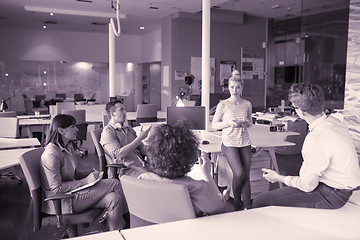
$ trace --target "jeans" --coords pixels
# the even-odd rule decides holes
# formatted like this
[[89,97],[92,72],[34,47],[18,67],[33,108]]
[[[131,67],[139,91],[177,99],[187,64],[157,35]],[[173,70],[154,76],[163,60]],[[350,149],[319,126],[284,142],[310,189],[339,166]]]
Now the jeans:
[[328,186],[323,183],[319,183],[319,185],[311,192],[304,192],[298,189],[290,187],[286,187],[277,189],[272,191],[261,194],[253,200],[252,206],[253,208],[269,206],[279,206],[302,207],[308,208],[327,209],[336,209],[340,208],[345,205],[348,200],[352,194],[352,190],[340,189],[336,189]]

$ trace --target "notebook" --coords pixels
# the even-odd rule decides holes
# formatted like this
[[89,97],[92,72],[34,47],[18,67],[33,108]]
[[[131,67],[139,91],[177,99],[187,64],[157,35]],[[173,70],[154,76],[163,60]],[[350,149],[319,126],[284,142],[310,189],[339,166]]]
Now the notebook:
[[99,177],[94,181],[90,183],[84,185],[70,191],[67,193],[73,193],[87,188],[92,186],[96,184],[102,179],[104,173],[103,171],[99,173]]

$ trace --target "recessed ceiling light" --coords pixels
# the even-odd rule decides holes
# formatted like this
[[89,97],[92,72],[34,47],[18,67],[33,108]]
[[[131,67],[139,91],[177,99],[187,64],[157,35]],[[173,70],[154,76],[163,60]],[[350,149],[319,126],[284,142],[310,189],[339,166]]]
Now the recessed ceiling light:
[[44,26],[41,28],[46,29],[47,28],[46,25],[42,25]]
[[139,30],[144,30],[146,28],[143,26],[138,27],[141,29]]
[[8,77],[10,75],[7,73],[5,73],[5,76]]
[[49,13],[50,16],[54,16],[54,13],[52,12]]

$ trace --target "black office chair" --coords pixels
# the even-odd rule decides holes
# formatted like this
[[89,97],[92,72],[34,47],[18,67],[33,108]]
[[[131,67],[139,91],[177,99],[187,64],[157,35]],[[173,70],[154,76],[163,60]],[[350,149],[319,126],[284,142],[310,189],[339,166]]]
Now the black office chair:
[[63,100],[66,100],[66,94],[55,94],[55,97]]
[[76,145],[76,149],[80,154],[82,157],[88,154],[88,149],[81,147],[81,146],[84,140],[85,142],[87,138],[87,129],[88,125],[86,122],[86,110],[82,109],[76,110],[69,110],[65,109],[60,113],[65,114],[71,115],[75,118],[76,122],[76,126],[78,129],[76,141],[77,141]]
[[[86,210],[80,213],[66,214],[62,214],[61,199],[72,199],[74,196],[70,194],[56,194],[51,197],[44,199],[42,192],[40,178],[40,161],[44,148],[36,148],[38,149],[30,150],[19,157],[19,161],[29,187],[30,194],[32,198],[33,222],[33,231],[38,231],[44,226],[52,226],[57,225],[58,228],[63,227],[67,230],[69,237],[74,237],[78,235],[78,230],[77,225],[80,224],[85,225],[95,221],[102,213],[103,209],[94,208]],[[52,215],[46,214],[41,211],[42,201],[53,201],[55,207],[56,215]]]
[[103,130],[103,128],[99,128],[90,132],[91,137],[94,144],[95,149],[98,156],[99,164],[99,170],[104,172],[104,178],[109,178],[107,177],[113,178],[117,178],[117,169],[120,168],[125,168],[126,166],[120,163],[108,164],[107,163],[105,156],[105,152],[103,148],[100,143],[101,134]]

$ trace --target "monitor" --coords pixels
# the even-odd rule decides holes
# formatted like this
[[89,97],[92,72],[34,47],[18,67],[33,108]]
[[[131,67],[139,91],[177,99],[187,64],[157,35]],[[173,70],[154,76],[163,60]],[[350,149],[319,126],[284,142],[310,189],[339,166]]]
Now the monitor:
[[167,106],[166,116],[166,120],[167,124],[172,125],[174,125],[182,121],[186,121],[190,128],[194,130],[205,130],[205,107],[203,106],[187,106],[181,107],[169,106],[168,108]]

